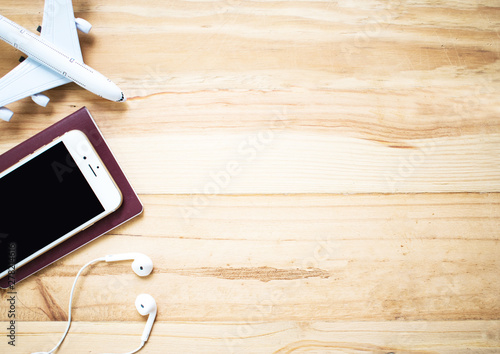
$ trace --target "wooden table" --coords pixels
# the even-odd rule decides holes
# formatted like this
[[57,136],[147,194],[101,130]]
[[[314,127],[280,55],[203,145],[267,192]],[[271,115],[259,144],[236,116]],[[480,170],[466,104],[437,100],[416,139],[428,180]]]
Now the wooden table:
[[[75,13],[94,24],[91,35],[80,35],[85,62],[113,79],[129,97],[125,104],[110,103],[72,84],[48,92],[52,102],[44,109],[27,99],[9,106],[15,113],[12,123],[0,123],[0,153],[5,151],[84,105],[88,107],[145,206],[144,214],[17,285],[18,330],[15,349],[2,334],[0,353],[23,353],[52,349],[65,328],[70,287],[79,268],[88,261],[106,254],[133,251],[147,253],[154,261],[154,274],[143,280],[133,274],[128,263],[98,264],[86,271],[77,286],[71,331],[58,353],[122,353],[136,348],[146,320],[135,311],[134,298],[143,291],[152,294],[158,303],[158,318],[143,353],[500,353],[500,105],[500,2],[492,0],[462,1],[401,0],[325,1],[184,1],[74,0]],[[34,31],[42,21],[43,0],[2,0],[1,14]],[[15,67],[20,52],[1,42],[0,75]],[[2,290],[1,319],[7,321],[7,293]]]

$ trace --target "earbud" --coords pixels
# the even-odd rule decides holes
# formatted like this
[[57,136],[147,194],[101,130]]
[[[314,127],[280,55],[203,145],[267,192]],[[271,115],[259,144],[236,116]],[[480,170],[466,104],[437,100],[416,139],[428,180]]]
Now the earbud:
[[[142,276],[147,276],[152,272],[153,266],[152,260],[147,256],[141,253],[122,253],[124,254],[109,255],[89,261],[78,272],[72,286],[70,294],[68,314],[68,323],[65,331],[62,337],[52,350],[48,352],[37,352],[31,354],[51,354],[60,346],[69,332],[71,321],[71,313],[74,290],[79,277],[87,267],[95,263],[103,261],[109,262],[129,260],[133,260],[132,268],[137,275]],[[137,349],[127,354],[133,354],[140,350],[148,339],[152,329],[153,324],[155,320],[157,312],[157,306],[153,296],[146,294],[140,294],[136,299],[135,304],[137,309],[142,316],[149,315],[145,328],[141,337],[141,344]]]
[[128,260],[133,260],[132,268],[135,273],[140,276],[145,276],[149,275],[152,271],[153,267],[153,263],[151,259],[147,256],[141,253],[123,253],[125,254],[108,255],[104,257],[105,262],[110,262]]
[[141,294],[137,296],[135,303],[137,309],[140,314],[144,316],[149,315],[146,325],[141,338],[142,342],[146,342],[148,339],[151,331],[156,317],[157,311],[157,305],[154,299],[151,295],[147,294]]

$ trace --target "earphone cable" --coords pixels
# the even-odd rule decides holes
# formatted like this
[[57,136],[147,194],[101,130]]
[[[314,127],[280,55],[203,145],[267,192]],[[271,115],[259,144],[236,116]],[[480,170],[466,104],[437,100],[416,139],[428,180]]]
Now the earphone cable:
[[[142,341],[140,346],[136,349],[132,351],[125,353],[122,354],[133,354],[137,352],[142,349],[142,348],[145,344],[145,341]],[[107,352],[106,354],[108,354]]]
[[87,267],[92,264],[102,261],[105,261],[105,258],[99,258],[91,261],[86,264],[81,268],[77,274],[72,287],[70,295],[68,314],[68,323],[65,331],[62,337],[55,347],[48,352],[41,352],[31,353],[34,354],[51,354],[61,345],[68,333],[71,325],[71,313],[73,297],[76,284],[78,279],[81,274],[85,269]]
[[[74,293],[78,279],[84,270],[89,266],[95,263],[103,261],[109,262],[108,256],[105,257],[97,258],[85,264],[79,271],[76,276],[72,286],[70,295],[68,313],[68,321],[66,329],[62,337],[58,343],[50,351],[46,352],[37,352],[31,354],[51,354],[58,349],[66,337],[69,331],[71,325],[72,309],[72,305]],[[147,335],[146,338],[142,338],[140,346],[134,350],[123,354],[133,354],[137,352],[143,348],[147,340]],[[152,299],[151,301],[153,305],[154,312],[154,316],[156,316],[156,303],[153,298],[149,295],[145,294],[141,294],[138,298],[139,299],[142,297],[146,296]],[[138,275],[143,275],[134,269]],[[143,267],[141,265],[140,270],[143,271]],[[122,260],[121,258],[116,260]],[[143,316],[144,314],[140,311]],[[150,268],[149,272],[152,270]]]

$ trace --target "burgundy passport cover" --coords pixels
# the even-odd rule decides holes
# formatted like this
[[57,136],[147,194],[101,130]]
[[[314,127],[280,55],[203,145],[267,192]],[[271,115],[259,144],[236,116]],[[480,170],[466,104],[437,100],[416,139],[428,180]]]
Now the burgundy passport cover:
[[[141,202],[124,175],[88,110],[84,107],[79,110],[18,145],[0,156],[0,171],[3,171],[17,162],[58,137],[71,130],[80,130],[85,133],[123,194],[123,202],[119,209],[86,229],[80,232],[21,267],[17,268],[15,273],[16,283],[47,266],[91,241],[111,230],[141,213],[143,209]],[[0,288],[8,288],[8,277],[0,278]]]

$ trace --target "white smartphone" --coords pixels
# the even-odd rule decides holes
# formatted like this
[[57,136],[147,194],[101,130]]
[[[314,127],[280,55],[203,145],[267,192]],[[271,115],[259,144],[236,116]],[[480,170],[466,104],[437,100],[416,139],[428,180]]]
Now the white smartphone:
[[122,202],[122,194],[84,133],[76,129],[63,135],[6,170],[0,173],[0,278],[4,277],[13,266],[20,267],[119,208]]

